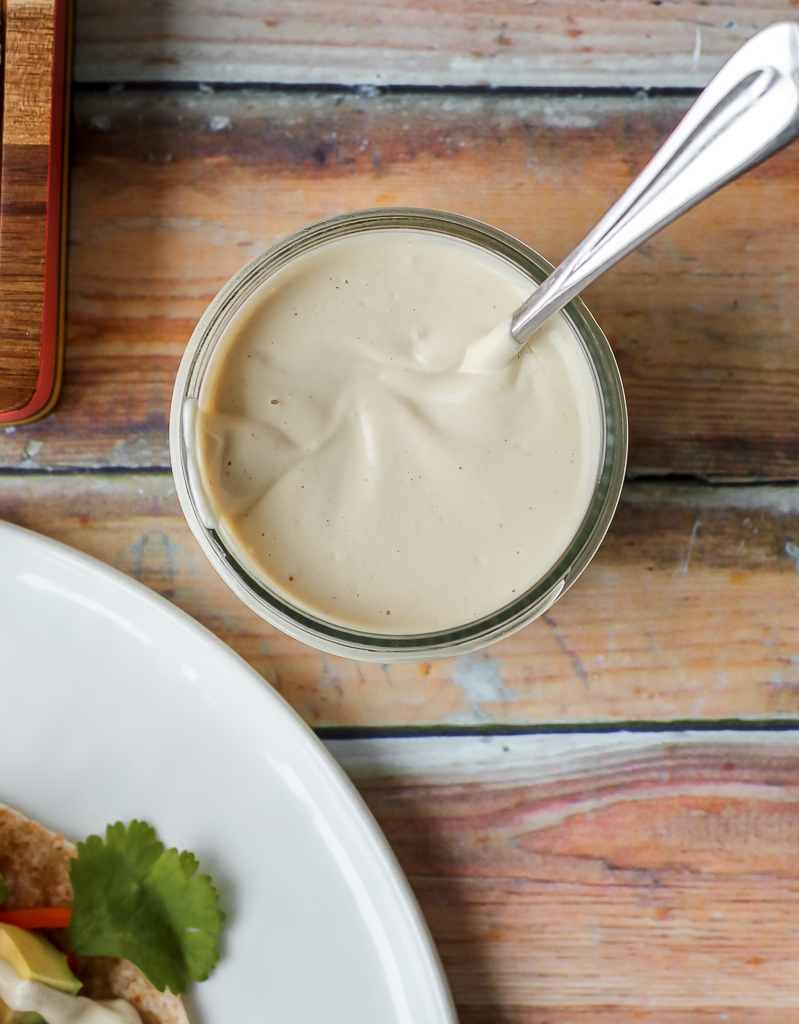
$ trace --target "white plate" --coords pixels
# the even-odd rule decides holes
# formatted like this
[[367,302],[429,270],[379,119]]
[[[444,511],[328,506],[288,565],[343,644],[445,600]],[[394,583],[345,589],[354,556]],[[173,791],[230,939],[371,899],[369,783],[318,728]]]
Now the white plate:
[[354,788],[300,718],[241,659],[197,623],[144,587],[88,557],[20,528],[0,523],[0,799],[74,840],[103,831],[108,822],[138,818],[152,822],[167,845],[193,850],[217,882],[228,917],[219,967],[189,998],[190,1016],[203,1024],[243,1022],[283,1024],[454,1024],[455,1018],[437,958],[415,902],[385,840]]

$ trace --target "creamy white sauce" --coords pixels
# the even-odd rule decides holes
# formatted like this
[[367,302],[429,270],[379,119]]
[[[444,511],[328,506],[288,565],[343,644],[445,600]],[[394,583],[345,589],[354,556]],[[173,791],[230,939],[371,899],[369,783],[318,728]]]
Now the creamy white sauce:
[[38,1012],[48,1024],[142,1024],[139,1015],[130,1003],[124,1000],[97,1001],[59,991],[39,982],[22,979],[12,965],[0,957],[0,999],[13,1010]]
[[197,436],[202,481],[226,543],[252,574],[291,601],[336,623],[384,633],[415,633],[450,628],[489,614],[521,595],[553,566],[578,531],[596,484],[602,447],[602,422],[597,387],[584,350],[565,317],[554,316],[514,360],[492,372],[459,372],[468,348],[502,322],[533,290],[533,282],[516,267],[476,246],[441,235],[404,229],[372,231],[331,243],[295,260],[263,284],[235,315],[213,355],[200,392]]
[[478,373],[491,372],[498,370],[520,354],[521,347],[511,332],[511,317],[507,317],[486,335],[471,343],[467,350],[460,368],[462,372]]

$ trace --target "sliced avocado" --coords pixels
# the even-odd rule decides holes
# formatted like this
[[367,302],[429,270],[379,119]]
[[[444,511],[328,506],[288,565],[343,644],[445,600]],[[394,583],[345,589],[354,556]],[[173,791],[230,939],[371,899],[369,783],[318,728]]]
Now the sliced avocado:
[[35,933],[8,924],[0,923],[0,957],[8,961],[22,979],[39,982],[61,991],[76,995],[82,984],[72,973],[67,965],[66,957],[44,938]]
[[32,1011],[17,1011],[13,1010],[0,999],[0,1024],[45,1024],[44,1018],[36,1012]]

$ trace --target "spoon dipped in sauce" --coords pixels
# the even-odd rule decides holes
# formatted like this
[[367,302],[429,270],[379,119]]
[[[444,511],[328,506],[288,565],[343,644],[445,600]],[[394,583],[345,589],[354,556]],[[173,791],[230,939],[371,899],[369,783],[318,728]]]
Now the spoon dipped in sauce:
[[490,372],[513,360],[543,323],[616,262],[695,205],[799,137],[799,23],[782,22],[762,30],[745,43],[717,73],[655,156],[594,228],[545,281],[513,314],[468,349],[460,369],[466,372]]

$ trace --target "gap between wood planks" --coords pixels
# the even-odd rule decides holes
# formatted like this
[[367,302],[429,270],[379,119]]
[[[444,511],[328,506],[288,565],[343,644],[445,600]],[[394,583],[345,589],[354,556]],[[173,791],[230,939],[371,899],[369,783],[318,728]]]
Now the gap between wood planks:
[[361,96],[368,99],[383,96],[494,96],[523,97],[527,96],[588,98],[621,97],[653,98],[662,97],[684,97],[692,99],[702,91],[698,86],[647,86],[605,85],[596,87],[560,85],[501,86],[420,84],[414,85],[380,85],[313,83],[286,83],[277,81],[229,82],[205,81],[132,81],[74,82],[72,88],[75,93],[161,92],[176,93],[188,92],[217,93],[272,93],[313,94],[317,93]]
[[620,734],[619,739],[622,743],[634,734],[659,734],[665,743],[670,735],[685,737],[689,733],[698,735],[710,733],[736,738],[741,734],[799,733],[799,721],[793,720],[760,718],[756,719],[731,718],[727,719],[675,719],[666,721],[644,720],[617,722],[548,722],[525,725],[517,725],[495,722],[476,725],[386,726],[364,727],[315,727],[314,732],[333,752],[339,748],[335,744],[373,740],[438,739],[467,740],[485,737],[539,737],[569,735],[598,736]]

